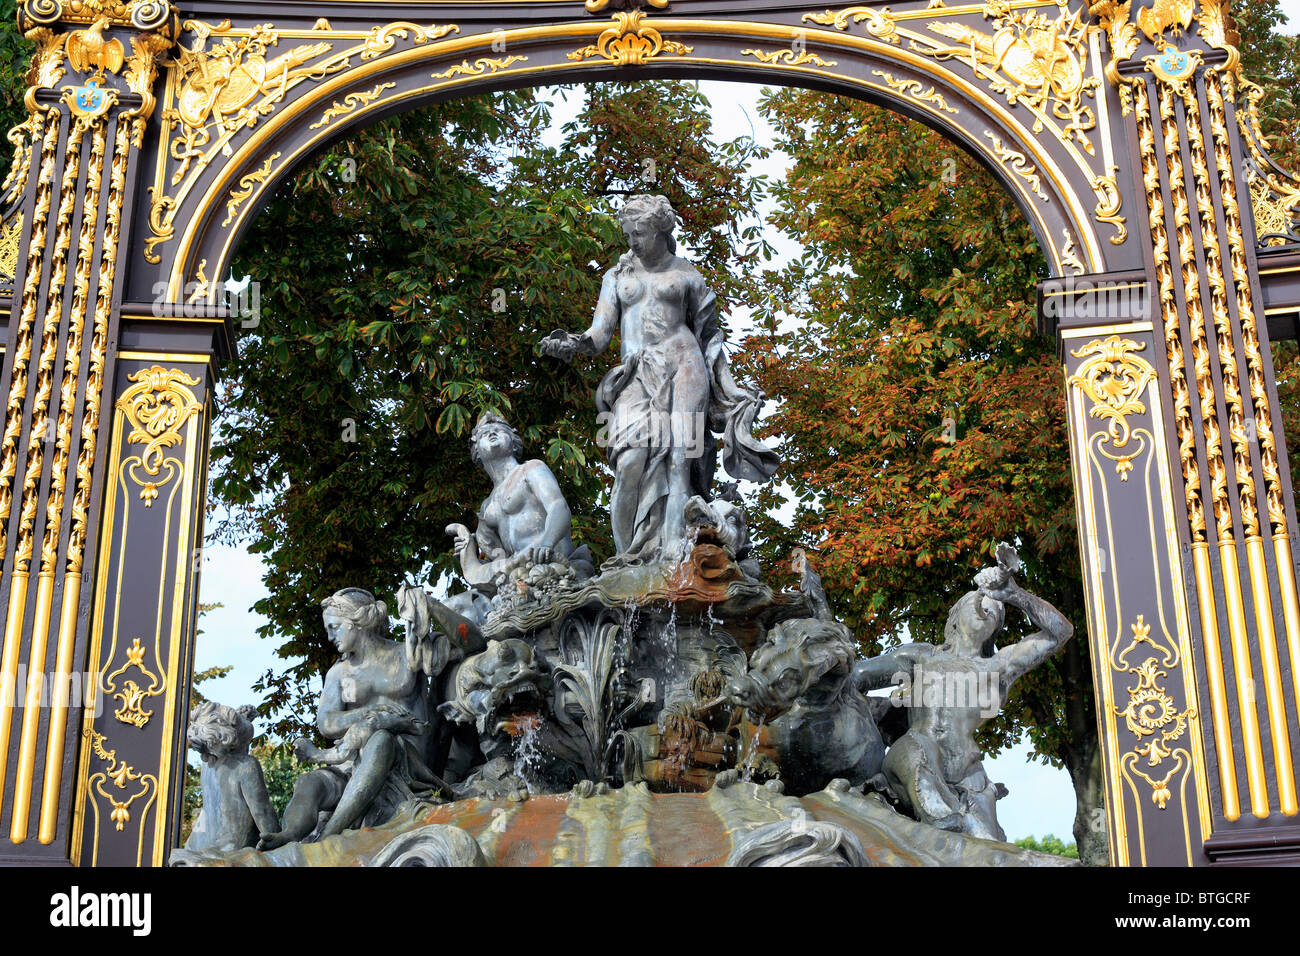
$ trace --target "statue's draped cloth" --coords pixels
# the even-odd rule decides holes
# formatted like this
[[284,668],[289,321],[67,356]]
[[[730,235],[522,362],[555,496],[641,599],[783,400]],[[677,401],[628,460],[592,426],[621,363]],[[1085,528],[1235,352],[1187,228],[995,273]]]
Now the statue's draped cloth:
[[[752,430],[763,403],[762,395],[739,386],[730,370],[723,333],[717,320],[715,294],[707,289],[685,318],[700,349],[709,385],[707,395],[674,394],[675,368],[662,345],[652,344],[623,358],[603,379],[596,393],[596,405],[607,423],[607,455],[616,475],[615,508],[635,509],[634,516],[613,514],[614,523],[630,518],[634,533],[622,556],[631,560],[650,560],[668,543],[661,541],[669,489],[670,456],[674,445],[702,441],[701,453],[692,459],[690,494],[709,498],[716,461],[716,435],[722,435],[723,467],[732,478],[765,482],[780,464],[776,453],[755,439]],[[619,461],[626,451],[636,448],[646,449],[644,466],[637,472]],[[637,489],[637,494],[618,494],[618,484]],[[697,417],[708,431],[695,435]]]

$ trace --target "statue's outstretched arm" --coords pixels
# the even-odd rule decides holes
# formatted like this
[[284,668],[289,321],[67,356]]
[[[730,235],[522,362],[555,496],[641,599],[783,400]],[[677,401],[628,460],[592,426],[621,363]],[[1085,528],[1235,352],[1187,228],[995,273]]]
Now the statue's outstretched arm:
[[621,313],[617,297],[617,281],[612,270],[606,274],[590,328],[582,336],[559,330],[553,332],[539,343],[543,354],[571,363],[578,354],[595,355],[605,352],[618,328]]
[[1001,663],[1002,684],[1006,689],[1018,678],[1054,655],[1074,633],[1073,625],[1064,615],[1048,602],[1026,591],[1007,574],[1005,586],[995,588],[980,587],[981,592],[1010,606],[1020,608],[1039,630],[1027,636],[1020,641],[995,653],[994,658]]
[[901,683],[900,673],[906,673],[910,678],[911,670],[917,663],[919,659],[933,650],[930,645],[906,644],[886,651],[879,656],[856,662],[853,667],[852,678],[855,687],[862,693]]

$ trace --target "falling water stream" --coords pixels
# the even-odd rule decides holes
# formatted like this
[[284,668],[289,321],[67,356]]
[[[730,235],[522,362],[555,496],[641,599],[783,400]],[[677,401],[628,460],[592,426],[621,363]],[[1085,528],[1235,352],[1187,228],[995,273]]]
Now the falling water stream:
[[758,754],[759,745],[765,722],[765,717],[761,715],[747,752],[740,765],[741,779],[746,782],[751,782]]

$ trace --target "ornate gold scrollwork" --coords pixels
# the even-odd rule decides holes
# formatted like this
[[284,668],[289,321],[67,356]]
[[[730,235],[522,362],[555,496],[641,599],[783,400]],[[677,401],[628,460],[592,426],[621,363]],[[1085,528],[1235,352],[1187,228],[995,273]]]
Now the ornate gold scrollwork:
[[803,22],[812,22],[822,25],[832,26],[840,30],[847,30],[851,24],[859,24],[865,22],[867,31],[879,39],[895,44],[900,42],[896,24],[888,8],[880,9],[862,6],[852,6],[836,12],[828,10],[822,14],[804,14]]
[[1064,243],[1060,251],[1060,256],[1062,264],[1072,269],[1076,275],[1083,275],[1086,270],[1084,264],[1078,257],[1073,237],[1069,229],[1065,228],[1063,232]]
[[[125,463],[132,480],[141,487],[140,497],[149,508],[159,495],[159,488],[179,471],[179,466],[165,458],[165,449],[182,443],[181,426],[203,408],[188,386],[197,386],[200,381],[183,372],[156,365],[127,376],[134,383],[117,401],[116,406],[126,417],[132,428],[126,439],[129,444],[145,444],[145,451]],[[170,465],[168,474],[159,480],[164,464]],[[138,466],[147,477],[143,480],[135,474]]]
[[1242,140],[1247,147],[1245,169],[1255,221],[1256,242],[1262,247],[1288,244],[1300,241],[1300,181],[1294,175],[1278,166],[1269,155],[1269,144],[1260,127],[1258,113],[1258,102],[1263,92],[1261,88],[1240,80],[1245,96],[1236,112]]
[[466,60],[443,71],[433,73],[431,78],[440,79],[447,79],[459,75],[474,76],[481,75],[485,72],[494,73],[507,68],[515,63],[527,61],[529,57],[520,55],[514,55],[503,58],[491,58],[483,57],[471,62]]
[[[116,831],[122,832],[131,818],[130,809],[135,801],[147,795],[152,790],[156,792],[158,785],[157,778],[151,774],[142,774],[123,761],[118,760],[115,749],[105,749],[106,736],[88,727],[85,733],[90,737],[92,753],[107,765],[103,770],[94,774],[87,779],[87,785],[91,790],[92,799],[96,792],[110,803],[112,808],[110,816]],[[124,798],[119,794],[108,793],[104,788],[104,784],[111,781],[116,790],[123,791],[128,790],[128,784],[139,781],[139,791]]]
[[[208,50],[203,49],[211,34],[229,28],[228,20],[216,26],[188,19],[184,26],[198,37],[190,48],[178,51],[179,88],[176,105],[162,114],[166,130],[180,127],[183,135],[170,143],[170,156],[180,162],[170,181],[177,186],[186,176],[194,159],[201,158],[215,128],[228,133],[257,124],[258,117],[269,114],[293,86],[309,78],[317,79],[347,66],[347,61],[322,67],[307,67],[303,65],[332,49],[332,43],[321,41],[299,45],[274,58],[267,59],[268,50],[279,43],[279,33],[266,25],[257,28],[244,38],[228,37]],[[394,37],[388,36],[389,47]]]
[[11,283],[15,280],[20,252],[23,226],[23,215],[21,212],[0,231],[0,283],[6,282]]
[[174,8],[164,0],[26,0],[19,4],[19,23],[47,24],[62,20],[74,23],[94,23],[102,19],[114,26],[132,26],[141,30],[152,30],[164,27],[174,14]]
[[1118,215],[1122,206],[1122,196],[1117,183],[1118,166],[1112,165],[1109,170],[1109,175],[1092,177],[1090,183],[1097,197],[1098,202],[1093,215],[1098,221],[1112,225],[1116,230],[1116,234],[1110,237],[1110,243],[1120,245],[1126,240],[1128,233],[1125,216]]
[[942,96],[934,90],[933,86],[923,89],[923,85],[917,80],[905,80],[896,78],[888,72],[873,70],[873,75],[881,77],[890,88],[915,100],[922,103],[931,103],[941,110],[950,114],[957,114],[958,110],[951,107]]
[[[313,42],[301,43],[272,58],[269,51],[280,43],[280,33],[267,23],[246,31],[232,30],[228,20],[215,25],[196,20],[186,20],[182,26],[195,37],[185,48],[180,49],[173,64],[172,87],[176,90],[175,105],[163,112],[164,161],[171,159],[170,193],[164,191],[164,174],[161,169],[153,188],[149,219],[150,235],[144,241],[143,257],[152,264],[162,261],[156,247],[174,238],[176,213],[204,172],[219,154],[231,155],[231,140],[240,132],[254,127],[262,117],[271,114],[294,87],[348,69],[354,55],[368,61],[390,52],[402,38],[416,45],[433,42],[460,30],[456,24],[424,26],[403,21],[375,27],[357,44],[339,50],[329,22],[321,18],[313,29]],[[224,39],[208,48],[208,39],[216,34]]]
[[1025,155],[1006,146],[998,136],[991,131],[985,130],[984,135],[991,143],[998,159],[1031,187],[1033,191],[1042,201],[1047,202],[1049,197],[1043,190],[1041,180],[1034,165],[1028,161]]
[[443,25],[432,24],[427,27],[408,22],[398,22],[374,28],[369,34],[363,44],[363,48],[360,55],[362,60],[373,59],[391,50],[399,38],[411,38],[417,45],[435,41],[455,32],[459,32],[459,27],[453,24]]
[[[1104,339],[1094,340],[1071,354],[1078,358],[1088,357],[1068,380],[1068,384],[1079,388],[1092,400],[1089,416],[1106,420],[1109,443],[1115,450],[1127,447],[1132,434],[1127,418],[1131,415],[1143,415],[1148,411],[1140,396],[1155,379],[1155,369],[1147,362],[1133,353],[1145,350],[1145,344],[1112,335]],[[1102,454],[1116,463],[1116,472],[1122,481],[1127,481],[1133,460],[1142,450],[1129,454],[1113,455],[1099,448]]]
[[[1084,22],[1081,9],[1071,12],[1063,6],[1055,21],[1040,12],[1011,12],[1006,6],[989,3],[984,5],[984,17],[991,18],[995,31],[988,34],[960,23],[937,21],[927,25],[928,30],[958,41],[958,47],[927,47],[914,41],[909,45],[919,53],[939,59],[960,59],[978,72],[981,66],[993,74],[991,89],[1004,95],[1012,107],[1021,101],[1039,110],[1050,110],[1053,117],[1066,123],[1060,135],[1064,141],[1072,137],[1091,156],[1096,152],[1086,132],[1097,126],[1093,109],[1082,101],[1085,96],[1094,96],[1098,80],[1085,74],[1088,24]],[[1042,120],[1036,120],[1033,130],[1042,132]]]
[[[1180,657],[1176,646],[1164,646],[1153,641],[1143,615],[1139,614],[1131,626],[1132,640],[1111,662],[1112,671],[1134,675],[1137,679],[1135,684],[1127,688],[1128,700],[1124,708],[1114,707],[1115,715],[1124,717],[1127,726],[1137,739],[1132,751],[1124,754],[1120,762],[1125,773],[1139,777],[1150,786],[1152,800],[1160,810],[1166,809],[1172,796],[1171,783],[1176,774],[1190,766],[1192,755],[1185,749],[1172,747],[1187,731],[1189,720],[1197,716],[1194,706],[1179,710],[1175,701],[1159,683],[1168,676],[1168,670],[1180,666]],[[1125,657],[1144,642],[1160,653],[1162,657],[1151,656],[1138,665],[1130,665]],[[1175,762],[1158,779],[1154,776],[1170,758]],[[1137,765],[1142,757],[1150,773]]]
[[693,47],[677,42],[665,39],[659,31],[643,23],[644,13],[639,11],[613,13],[614,25],[602,32],[595,43],[567,54],[568,60],[581,61],[598,57],[619,66],[631,66],[640,65],[665,53],[687,55],[693,51]]
[[766,65],[774,65],[797,66],[810,63],[817,66],[830,67],[837,65],[837,61],[827,61],[818,55],[805,50],[784,49],[767,52],[756,49],[741,50],[742,55],[753,56]]
[[187,298],[185,303],[189,304],[206,300],[212,293],[211,283],[205,272],[208,262],[205,257],[197,265],[193,282],[193,290]]
[[[1095,97],[1099,80],[1087,73],[1089,29],[1082,8],[1070,10],[1067,0],[1060,0],[1055,19],[1043,12],[1013,10],[1009,0],[989,0],[978,8],[993,30],[981,30],[959,21],[935,19],[925,23],[926,34],[906,27],[917,12],[894,13],[887,7],[854,6],[803,16],[803,20],[844,31],[860,23],[869,34],[885,43],[900,44],[905,38],[910,51],[941,61],[957,61],[969,67],[973,73],[1012,107],[1021,106],[1032,114],[1032,132],[1039,133],[1048,128],[1089,175],[1095,175],[1095,147],[1088,133],[1097,127],[1096,113],[1086,100]],[[955,45],[935,37],[958,41]]]
[[227,202],[227,215],[221,226],[228,226],[233,220],[238,207],[253,194],[256,185],[265,182],[269,176],[274,163],[282,154],[277,151],[267,158],[259,169],[242,177],[237,187],[231,190],[230,198]]
[[[126,651],[126,662],[105,677],[104,688],[113,698],[121,701],[123,705],[115,711],[114,716],[118,721],[142,728],[148,723],[154,712],[143,710],[143,703],[149,698],[160,695],[165,690],[166,682],[147,668],[144,663],[146,649],[137,637]],[[129,680],[124,683],[123,690],[118,691],[116,680],[133,666],[150,680],[148,688],[142,688],[134,681]]]

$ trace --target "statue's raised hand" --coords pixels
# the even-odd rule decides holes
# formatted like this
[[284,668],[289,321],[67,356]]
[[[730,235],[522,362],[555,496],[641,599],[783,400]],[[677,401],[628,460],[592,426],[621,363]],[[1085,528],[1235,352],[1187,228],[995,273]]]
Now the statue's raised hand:
[[471,539],[471,533],[465,525],[456,523],[445,526],[445,532],[454,537],[453,550],[458,557],[462,556],[469,546]]
[[988,598],[1005,603],[1019,590],[1010,570],[999,566],[985,569],[978,573],[974,580],[975,585],[982,595]]

